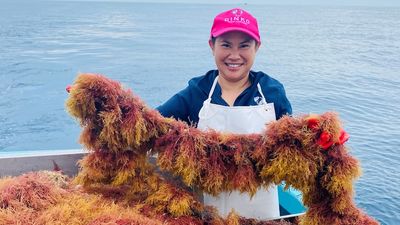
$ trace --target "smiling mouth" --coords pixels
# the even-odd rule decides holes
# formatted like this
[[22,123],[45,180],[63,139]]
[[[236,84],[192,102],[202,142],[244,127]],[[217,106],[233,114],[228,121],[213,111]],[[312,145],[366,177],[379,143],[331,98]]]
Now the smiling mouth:
[[243,65],[244,64],[230,63],[226,63],[224,64],[230,68],[237,68]]

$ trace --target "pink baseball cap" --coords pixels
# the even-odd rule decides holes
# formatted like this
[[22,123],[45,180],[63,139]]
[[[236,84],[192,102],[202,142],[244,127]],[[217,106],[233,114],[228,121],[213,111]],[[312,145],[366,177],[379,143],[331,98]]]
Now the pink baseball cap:
[[258,24],[256,18],[246,11],[239,8],[235,8],[230,10],[223,12],[217,15],[214,20],[211,30],[211,37],[217,37],[222,34],[231,31],[240,31],[245,33],[249,35],[253,38],[259,43],[261,43],[258,27]]

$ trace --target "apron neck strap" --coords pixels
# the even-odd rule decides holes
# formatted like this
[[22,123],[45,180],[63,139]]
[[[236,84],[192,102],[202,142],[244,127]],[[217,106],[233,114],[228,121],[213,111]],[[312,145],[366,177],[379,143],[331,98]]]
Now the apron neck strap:
[[268,104],[267,103],[266,99],[262,91],[261,86],[258,82],[257,84],[257,87],[259,92],[262,97],[262,100],[264,104]]
[[211,97],[214,91],[218,80],[218,76],[216,76],[214,80],[213,84],[209,93],[208,99],[206,100],[211,101]]

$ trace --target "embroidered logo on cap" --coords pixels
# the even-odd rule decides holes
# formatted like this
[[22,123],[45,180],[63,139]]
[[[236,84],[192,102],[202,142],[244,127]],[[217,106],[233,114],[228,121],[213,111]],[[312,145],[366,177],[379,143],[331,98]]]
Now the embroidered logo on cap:
[[234,15],[233,16],[224,18],[224,21],[230,23],[241,23],[246,25],[250,24],[250,20],[241,16],[243,14],[243,10],[239,9],[234,9],[230,12]]
[[239,9],[234,9],[233,11],[232,9],[232,14],[234,14],[236,16],[241,16],[243,14],[243,10]]

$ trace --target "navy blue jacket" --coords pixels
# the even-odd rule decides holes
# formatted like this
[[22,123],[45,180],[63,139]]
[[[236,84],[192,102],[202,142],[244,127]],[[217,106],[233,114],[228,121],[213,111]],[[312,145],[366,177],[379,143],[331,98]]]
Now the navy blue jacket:
[[[176,94],[163,104],[156,108],[164,117],[172,117],[186,122],[189,124],[196,125],[199,119],[198,114],[208,96],[215,78],[218,74],[218,70],[211,70],[202,76],[196,77],[190,80],[187,87]],[[237,98],[234,103],[234,106],[244,106],[257,105],[257,101],[261,96],[258,91],[257,86],[259,82],[267,103],[274,102],[276,117],[277,119],[281,118],[283,115],[292,113],[291,105],[288,99],[287,99],[283,85],[278,81],[262,72],[258,72],[250,71],[250,76],[251,86],[244,90]],[[221,96],[221,88],[218,83],[217,84],[211,99],[211,103],[228,106]]]

